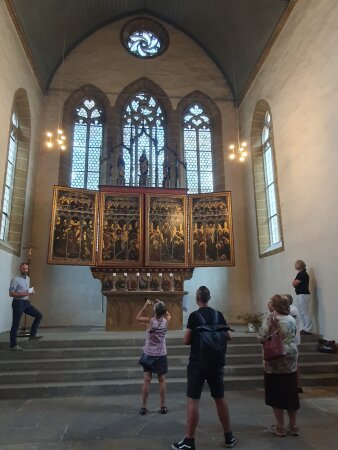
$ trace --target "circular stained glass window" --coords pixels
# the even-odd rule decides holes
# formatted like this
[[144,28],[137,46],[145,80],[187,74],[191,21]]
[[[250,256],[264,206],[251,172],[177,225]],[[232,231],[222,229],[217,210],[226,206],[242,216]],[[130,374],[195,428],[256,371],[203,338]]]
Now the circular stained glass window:
[[123,28],[121,34],[121,42],[129,53],[136,57],[143,58],[153,58],[160,55],[167,49],[169,40],[167,31],[158,23],[148,18],[141,18],[128,22]]

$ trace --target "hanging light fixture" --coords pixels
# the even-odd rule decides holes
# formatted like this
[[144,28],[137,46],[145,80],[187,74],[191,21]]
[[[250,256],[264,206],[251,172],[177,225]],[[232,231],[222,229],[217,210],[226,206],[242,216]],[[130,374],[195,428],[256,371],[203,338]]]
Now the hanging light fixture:
[[240,162],[244,162],[246,158],[248,155],[247,147],[247,143],[245,141],[241,142],[238,139],[237,148],[235,144],[230,144],[229,147],[230,152],[229,155],[229,159],[233,160],[237,158]]
[[[238,111],[237,92],[236,72],[235,67],[234,48],[233,43],[233,39],[231,39],[232,54],[233,64],[233,70],[234,90],[235,104],[236,116],[237,138],[237,142],[229,144],[229,152],[228,156],[230,160],[234,160],[238,159],[241,163],[245,161],[248,154],[247,142],[240,140],[239,125],[239,115]],[[232,38],[234,33],[231,33]]]
[[53,132],[49,131],[46,132],[47,139],[46,140],[46,147],[51,148],[55,147],[60,149],[61,150],[66,150],[66,146],[65,142],[66,138],[64,134],[63,135],[63,130],[58,127],[54,137]]
[[62,151],[66,151],[66,137],[62,129],[61,124],[61,119],[62,97],[63,88],[64,68],[65,52],[66,38],[67,20],[68,4],[66,7],[65,19],[64,36],[62,54],[61,76],[60,80],[59,93],[59,99],[58,118],[57,127],[55,132],[50,131],[46,131],[46,137],[47,137],[45,142],[46,146],[50,149],[55,148]]

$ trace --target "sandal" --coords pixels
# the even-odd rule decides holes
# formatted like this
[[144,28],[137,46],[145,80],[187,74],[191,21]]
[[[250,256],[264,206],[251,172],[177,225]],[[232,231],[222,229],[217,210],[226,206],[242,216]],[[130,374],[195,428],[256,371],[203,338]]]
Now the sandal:
[[285,437],[287,434],[285,428],[281,428],[276,426],[278,425],[273,425],[269,427],[269,431],[277,436],[281,437]]
[[287,432],[292,436],[299,436],[300,432],[299,434],[299,427],[292,427],[294,428],[289,427],[288,429],[287,427]]
[[168,410],[166,406],[162,406],[160,410],[161,414],[167,414]]
[[146,407],[141,407],[140,410],[140,415],[146,415],[148,411]]

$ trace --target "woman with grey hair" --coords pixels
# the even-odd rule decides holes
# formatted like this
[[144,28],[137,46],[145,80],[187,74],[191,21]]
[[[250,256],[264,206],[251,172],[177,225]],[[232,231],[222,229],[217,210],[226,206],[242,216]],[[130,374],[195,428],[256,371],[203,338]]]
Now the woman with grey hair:
[[[166,340],[166,332],[171,316],[165,306],[164,302],[156,299],[154,305],[151,300],[147,299],[144,305],[137,315],[136,320],[143,324],[147,327],[146,333],[146,339],[142,354],[140,359],[139,364],[143,366],[144,372],[144,380],[142,390],[142,405],[140,409],[140,415],[147,415],[147,402],[149,394],[149,389],[152,378],[152,373],[157,374],[160,388],[160,411],[163,415],[167,413],[167,409],[165,400],[166,396],[166,387],[165,376],[168,371]],[[153,316],[145,316],[145,310],[153,305]]]
[[[264,362],[265,403],[272,408],[275,419],[275,424],[268,429],[276,435],[281,437],[286,436],[287,432],[294,436],[298,436],[299,430],[297,423],[297,413],[300,406],[297,385],[297,369],[298,351],[295,338],[296,336],[296,323],[294,318],[290,314],[290,308],[288,300],[277,294],[270,299],[270,307],[272,311],[264,320],[260,332],[260,336],[263,343],[277,329],[282,337],[284,348],[286,353],[284,357]],[[288,412],[289,426],[287,430],[284,425],[284,409]]]

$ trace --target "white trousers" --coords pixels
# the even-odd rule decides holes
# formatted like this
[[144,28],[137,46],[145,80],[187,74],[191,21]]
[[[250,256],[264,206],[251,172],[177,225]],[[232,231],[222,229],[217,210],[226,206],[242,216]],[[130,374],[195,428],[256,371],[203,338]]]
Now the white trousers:
[[298,308],[301,318],[303,325],[303,330],[307,332],[312,332],[313,322],[312,311],[311,313],[310,306],[310,295],[308,294],[298,294],[297,296],[297,300]]

